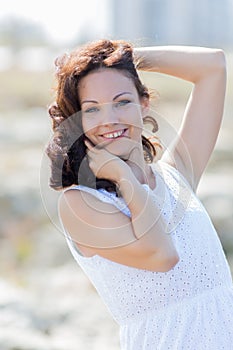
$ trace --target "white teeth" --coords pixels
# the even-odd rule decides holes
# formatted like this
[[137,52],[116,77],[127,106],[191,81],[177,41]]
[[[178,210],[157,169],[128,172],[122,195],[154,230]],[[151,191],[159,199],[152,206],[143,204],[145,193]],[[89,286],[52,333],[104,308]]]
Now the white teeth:
[[124,131],[125,130],[121,130],[121,131],[114,132],[112,133],[104,134],[103,136],[106,138],[116,138],[122,135]]

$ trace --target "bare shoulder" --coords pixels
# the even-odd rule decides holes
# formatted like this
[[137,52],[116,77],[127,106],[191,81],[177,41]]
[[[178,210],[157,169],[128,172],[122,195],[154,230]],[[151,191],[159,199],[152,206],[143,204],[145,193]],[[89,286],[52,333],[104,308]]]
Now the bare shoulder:
[[84,220],[88,219],[88,222],[95,224],[97,224],[97,221],[100,221],[102,215],[111,214],[119,212],[112,204],[106,203],[102,201],[92,194],[81,190],[71,188],[63,193],[60,197],[59,202],[59,210],[62,217],[73,214],[78,218]]
[[102,201],[93,195],[89,193],[75,189],[71,189],[62,194],[59,201],[59,213],[64,226],[67,231],[80,249],[84,254],[93,255],[98,253],[107,257],[114,249],[125,246],[136,239],[135,238],[132,231],[130,218],[125,215],[117,208],[113,205]]
[[151,244],[155,233],[145,234],[138,241],[135,237],[131,221],[132,220],[112,204],[103,202],[89,193],[84,193],[77,190],[69,190],[62,194],[59,203],[59,213],[65,229],[84,256],[89,256],[98,255],[110,260],[127,266],[154,271],[168,271],[171,267],[171,263],[158,254],[156,255],[152,248],[153,244]]

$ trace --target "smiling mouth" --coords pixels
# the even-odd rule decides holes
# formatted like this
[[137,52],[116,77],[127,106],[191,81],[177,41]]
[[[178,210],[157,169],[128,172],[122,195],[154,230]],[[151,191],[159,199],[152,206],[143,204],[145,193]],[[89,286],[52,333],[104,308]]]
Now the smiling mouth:
[[127,129],[124,129],[116,131],[108,133],[107,133],[100,135],[102,137],[106,139],[115,139],[123,136]]

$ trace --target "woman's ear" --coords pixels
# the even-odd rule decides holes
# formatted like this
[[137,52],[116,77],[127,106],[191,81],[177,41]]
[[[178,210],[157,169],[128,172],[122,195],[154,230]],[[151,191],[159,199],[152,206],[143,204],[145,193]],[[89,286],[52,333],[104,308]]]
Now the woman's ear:
[[149,111],[150,101],[149,103],[149,98],[145,97],[144,96],[141,100],[141,104],[142,116],[143,118],[147,116]]
[[143,119],[143,124],[148,124],[152,125],[152,133],[156,133],[158,131],[159,127],[157,121],[152,117],[147,115],[147,117],[146,115]]

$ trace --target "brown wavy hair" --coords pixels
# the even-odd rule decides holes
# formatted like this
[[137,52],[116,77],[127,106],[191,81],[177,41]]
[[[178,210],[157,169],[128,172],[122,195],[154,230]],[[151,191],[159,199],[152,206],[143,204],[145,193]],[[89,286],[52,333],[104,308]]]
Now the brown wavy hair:
[[[103,188],[109,191],[116,191],[116,185],[109,180],[96,178],[90,168],[88,162],[86,155],[86,147],[84,143],[85,136],[83,131],[81,117],[81,109],[78,90],[80,80],[90,72],[102,68],[115,68],[125,73],[134,83],[140,98],[144,97],[149,98],[149,92],[146,86],[143,85],[137,73],[137,64],[133,55],[133,47],[127,42],[120,40],[101,40],[89,43],[73,51],[69,54],[65,54],[55,60],[56,73],[55,74],[57,84],[55,88],[56,96],[56,100],[52,103],[48,109],[49,114],[52,119],[53,136],[46,148],[46,152],[51,162],[51,170],[50,185],[53,189],[58,190],[73,185],[84,185],[93,188]],[[156,155],[156,149],[153,143],[149,139],[142,135],[142,142],[145,161],[151,163]],[[156,121],[150,117],[146,117],[146,122],[153,122],[154,133],[158,128]]]

